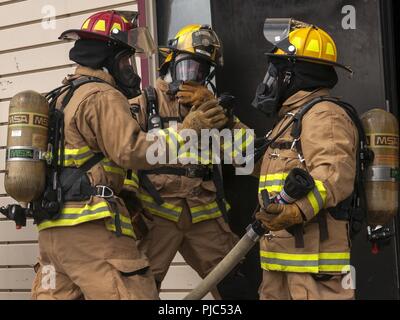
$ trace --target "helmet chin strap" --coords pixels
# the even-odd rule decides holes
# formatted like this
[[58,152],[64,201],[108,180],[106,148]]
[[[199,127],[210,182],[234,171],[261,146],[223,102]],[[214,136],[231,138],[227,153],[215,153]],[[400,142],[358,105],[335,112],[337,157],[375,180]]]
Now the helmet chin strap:
[[205,86],[210,86],[215,96],[217,94],[217,90],[216,86],[212,83],[212,81],[215,77],[216,73],[216,69],[214,68],[207,77],[205,81]]
[[162,78],[165,82],[170,83],[168,84],[172,83],[173,79],[172,80],[172,75],[170,70],[168,70],[168,71]]

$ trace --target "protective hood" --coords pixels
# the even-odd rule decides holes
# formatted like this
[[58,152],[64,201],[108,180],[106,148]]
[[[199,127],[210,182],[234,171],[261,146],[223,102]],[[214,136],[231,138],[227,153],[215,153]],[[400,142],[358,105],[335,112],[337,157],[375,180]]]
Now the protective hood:
[[292,62],[287,60],[270,58],[267,73],[263,82],[258,86],[255,98],[253,102],[253,106],[261,111],[269,117],[275,116],[281,107],[283,102],[293,95],[300,91],[313,91],[319,88],[326,88],[331,89],[337,84],[338,80],[337,74],[333,66],[312,63],[301,61]]

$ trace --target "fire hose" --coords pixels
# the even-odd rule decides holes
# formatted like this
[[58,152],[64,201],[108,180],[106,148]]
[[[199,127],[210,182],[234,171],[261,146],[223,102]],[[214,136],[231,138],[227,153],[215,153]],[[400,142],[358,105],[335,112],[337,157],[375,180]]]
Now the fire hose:
[[[256,221],[247,227],[246,233],[235,246],[227,255],[213,270],[208,276],[201,281],[199,285],[184,298],[184,300],[201,300],[205,295],[216,287],[218,283],[222,281],[241,261],[259,240],[263,236],[269,231],[264,228],[261,222]],[[302,198],[314,189],[315,185],[314,181],[309,173],[299,168],[294,168],[289,174],[285,181],[283,189],[278,196],[271,200],[267,197],[268,201],[274,203],[287,204],[292,203]],[[264,205],[265,205],[266,200],[263,195]]]

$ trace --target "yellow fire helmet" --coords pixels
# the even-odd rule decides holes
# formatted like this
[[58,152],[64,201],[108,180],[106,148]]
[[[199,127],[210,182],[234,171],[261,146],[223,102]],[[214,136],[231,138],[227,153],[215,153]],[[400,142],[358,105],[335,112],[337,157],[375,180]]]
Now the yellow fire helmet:
[[177,54],[182,53],[187,53],[208,61],[214,66],[223,66],[223,56],[221,43],[215,31],[208,25],[192,24],[194,25],[188,25],[184,27],[178,32],[174,38],[168,41],[168,46],[160,47],[159,50],[166,58],[160,68],[161,72],[167,68],[170,63],[174,60]]
[[351,68],[337,62],[337,48],[335,43],[331,36],[323,30],[314,25],[288,18],[266,18],[264,25],[264,36],[274,47],[273,51],[266,55],[281,58],[292,58],[309,62],[314,63],[326,64],[342,68],[352,73]]

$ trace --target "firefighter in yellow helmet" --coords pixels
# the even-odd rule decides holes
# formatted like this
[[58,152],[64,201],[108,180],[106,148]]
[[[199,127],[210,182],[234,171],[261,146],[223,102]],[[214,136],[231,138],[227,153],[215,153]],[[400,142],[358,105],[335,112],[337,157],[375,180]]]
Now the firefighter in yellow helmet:
[[[150,231],[140,244],[149,258],[152,269],[159,287],[178,251],[190,266],[194,268],[201,277],[205,277],[224,257],[236,243],[237,237],[231,230],[226,220],[229,206],[224,197],[221,169],[218,165],[201,163],[194,159],[196,164],[186,164],[166,165],[158,169],[138,171],[140,185],[139,196],[146,210],[152,214],[152,221],[148,221]],[[228,128],[233,129],[246,128],[236,119],[227,115],[207,86],[213,77],[213,69],[222,65],[222,48],[216,32],[206,25],[188,25],[180,30],[174,38],[169,41],[169,46],[159,49],[166,57],[160,69],[160,76],[157,80],[155,88],[146,88],[141,96],[131,100],[132,108],[137,111],[138,122],[147,131],[159,127],[166,128],[176,123],[179,129],[184,121],[192,118],[198,125],[197,132],[210,125],[216,129]],[[222,298],[231,299],[246,298],[246,280],[238,270],[234,270],[217,288]],[[204,113],[205,117],[199,117],[198,111],[212,106],[215,108]],[[185,153],[181,159],[188,160]]]
[[[343,281],[350,271],[349,222],[349,200],[352,196],[356,172],[356,152],[358,144],[358,133],[348,113],[342,108],[340,100],[331,100],[329,91],[337,84],[338,78],[334,67],[340,67],[351,72],[349,68],[337,63],[337,48],[332,38],[323,30],[313,25],[291,19],[266,19],[264,33],[266,38],[274,47],[268,54],[268,70],[263,82],[258,88],[253,105],[269,116],[279,116],[279,122],[269,134],[267,138],[276,140],[266,151],[262,161],[260,176],[259,195],[260,209],[256,216],[270,232],[261,239],[261,264],[263,271],[263,281],[259,291],[261,299],[305,300],[310,299],[353,299],[354,292],[349,281]],[[294,167],[306,170],[313,178],[316,187],[306,196],[299,199],[282,200],[279,204],[271,204],[270,200],[282,192],[286,177]],[[295,121],[286,129],[286,127],[295,117]]]
[[[137,27],[137,12],[104,11],[94,14],[84,22],[81,29],[65,31],[59,39],[76,40],[70,52],[70,59],[78,64],[75,73],[64,79],[63,86],[48,94],[52,114],[50,124],[55,130],[51,137],[54,146],[61,149],[55,153],[56,174],[48,182],[36,220],[38,224],[39,234],[40,261],[32,291],[32,298],[40,299],[159,299],[156,285],[147,259],[136,245],[137,232],[133,220],[138,212],[129,212],[120,195],[127,169],[149,169],[153,167],[146,159],[146,150],[155,143],[146,139],[147,135],[132,117],[128,100],[140,94],[140,80],[135,65],[135,53],[151,54],[155,48],[147,29]],[[174,139],[182,139],[178,130],[166,128],[158,133]],[[54,278],[53,285],[46,286],[46,276]],[[183,125],[189,129],[192,125],[186,121]],[[53,125],[61,121],[63,125]],[[165,151],[170,146],[166,142]]]

